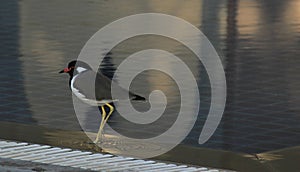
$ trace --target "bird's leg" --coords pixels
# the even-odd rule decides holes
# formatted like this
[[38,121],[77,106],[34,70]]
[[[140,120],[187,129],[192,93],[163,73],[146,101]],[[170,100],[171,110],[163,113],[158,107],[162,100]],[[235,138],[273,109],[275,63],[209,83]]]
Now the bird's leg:
[[104,132],[103,134],[105,125],[106,124],[110,116],[114,110],[114,107],[108,103],[104,104],[109,107],[110,111],[109,112],[105,117],[103,120],[101,131],[102,135],[103,138],[104,136]]
[[[107,121],[112,113],[113,113],[114,109],[114,107],[108,103],[104,104],[107,105],[110,109],[110,111],[107,116],[105,120],[104,121],[104,125],[108,122]],[[105,126],[103,126],[103,127],[104,127]]]
[[102,132],[104,125],[105,118],[106,116],[106,112],[104,108],[104,104],[102,107],[101,105],[102,114],[102,118],[99,128],[96,139],[94,142],[94,143],[98,143],[100,138],[102,138]]

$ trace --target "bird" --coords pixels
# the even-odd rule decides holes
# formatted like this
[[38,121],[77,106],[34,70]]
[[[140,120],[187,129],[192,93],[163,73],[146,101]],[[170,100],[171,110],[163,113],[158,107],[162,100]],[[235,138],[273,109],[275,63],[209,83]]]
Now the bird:
[[[131,92],[114,83],[115,82],[100,72],[96,72],[86,63],[82,61],[77,60],[73,60],[67,64],[69,65],[58,73],[66,73],[70,75],[69,82],[69,86],[73,94],[85,103],[94,106],[98,106],[101,111],[102,117],[96,139],[95,138],[94,143],[98,143],[102,139],[102,135],[103,129],[109,118],[113,112],[114,108],[113,103],[120,100],[128,99],[128,96],[123,95],[129,95],[129,99],[135,101],[146,101],[146,98]],[[114,91],[117,93],[124,93],[122,94],[116,94],[120,95],[117,99],[113,99],[111,93],[111,83],[115,84]],[[109,113],[107,114],[105,110],[105,106],[109,108]],[[95,84],[93,88],[91,84]]]

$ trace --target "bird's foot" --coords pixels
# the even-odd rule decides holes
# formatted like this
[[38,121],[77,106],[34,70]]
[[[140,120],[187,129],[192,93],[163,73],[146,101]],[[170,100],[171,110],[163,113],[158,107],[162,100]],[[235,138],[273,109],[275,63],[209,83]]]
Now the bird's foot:
[[103,133],[102,133],[98,135],[94,141],[95,144],[100,143],[102,143],[105,137]]
[[96,144],[100,141],[97,139],[96,139],[92,142],[95,144]]
[[103,142],[102,141],[102,139],[96,139],[96,141],[95,139],[93,143],[96,144]]

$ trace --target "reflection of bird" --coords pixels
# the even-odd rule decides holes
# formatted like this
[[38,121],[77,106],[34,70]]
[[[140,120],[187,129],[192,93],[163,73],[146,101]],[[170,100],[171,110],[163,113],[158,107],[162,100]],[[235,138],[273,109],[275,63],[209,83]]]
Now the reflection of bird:
[[[101,109],[102,113],[102,118],[98,133],[95,142],[97,143],[101,137],[103,128],[105,124],[114,110],[114,107],[110,104],[116,101],[124,99],[128,99],[128,93],[130,100],[145,101],[145,98],[128,91],[119,86],[114,87],[114,91],[120,96],[116,99],[112,99],[111,92],[111,85],[113,81],[99,72],[94,72],[90,66],[84,62],[80,61],[74,61],[69,62],[68,67],[58,73],[68,73],[70,76],[69,85],[74,95],[75,95],[81,100],[86,103],[90,105],[97,106]],[[107,106],[110,110],[107,115],[104,106]],[[91,84],[95,84],[93,88]]]

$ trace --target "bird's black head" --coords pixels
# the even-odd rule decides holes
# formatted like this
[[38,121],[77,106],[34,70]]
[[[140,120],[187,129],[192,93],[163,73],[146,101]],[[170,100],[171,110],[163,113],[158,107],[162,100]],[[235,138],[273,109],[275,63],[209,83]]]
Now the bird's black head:
[[92,68],[86,63],[82,61],[72,60],[74,61],[72,61],[68,63],[68,67],[66,68],[65,68],[58,73],[67,73],[71,76],[69,77],[73,77],[74,73],[74,71],[77,72],[79,71],[74,70],[80,67],[83,69],[90,70],[92,70]]
[[68,73],[70,77],[69,82],[69,86],[70,86],[72,78],[73,78],[73,76],[83,71],[88,70],[92,70],[92,69],[87,63],[80,61],[74,60],[68,63],[68,67],[63,69],[58,73]]

